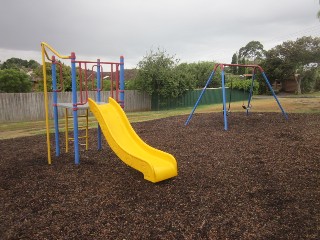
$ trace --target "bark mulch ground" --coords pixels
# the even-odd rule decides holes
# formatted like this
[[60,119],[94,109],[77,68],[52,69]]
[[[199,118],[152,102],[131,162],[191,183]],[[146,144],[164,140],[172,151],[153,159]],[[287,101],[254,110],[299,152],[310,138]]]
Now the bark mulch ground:
[[[177,177],[155,184],[145,181],[142,174],[122,163],[105,143],[103,151],[96,151],[96,129],[90,131],[90,151],[81,151],[81,165],[75,166],[73,153],[62,153],[60,157],[53,157],[52,166],[47,164],[45,136],[26,137],[0,141],[0,197],[0,239],[320,239],[320,181],[319,152],[320,134],[320,114],[290,114],[287,122],[280,113],[252,113],[249,117],[242,113],[232,113],[229,117],[229,131],[223,131],[223,114],[211,113],[209,114],[195,114],[189,125],[184,127],[187,116],[180,116],[132,124],[140,137],[152,146],[173,154],[177,160],[179,173]],[[64,140],[61,135],[61,146]]]

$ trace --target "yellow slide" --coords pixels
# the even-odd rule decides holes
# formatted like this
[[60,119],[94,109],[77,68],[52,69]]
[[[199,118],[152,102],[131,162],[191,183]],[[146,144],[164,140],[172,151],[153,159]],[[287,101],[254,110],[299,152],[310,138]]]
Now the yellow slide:
[[135,132],[121,107],[113,98],[109,97],[109,103],[105,104],[99,105],[90,98],[88,100],[90,109],[98,121],[102,131],[107,141],[111,148],[122,161],[133,168],[143,173],[145,179],[154,183],[177,176],[177,163],[174,157],[170,154],[154,148],[145,143]]

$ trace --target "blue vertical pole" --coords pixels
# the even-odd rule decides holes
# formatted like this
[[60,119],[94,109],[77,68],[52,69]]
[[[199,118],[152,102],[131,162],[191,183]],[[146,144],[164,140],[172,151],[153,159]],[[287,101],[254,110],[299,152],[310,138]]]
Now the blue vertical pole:
[[54,119],[55,137],[56,153],[56,157],[60,155],[59,136],[58,115],[57,98],[57,90],[56,71],[56,67],[55,56],[52,56],[52,80],[53,98],[53,109]]
[[221,76],[222,88],[223,105],[223,109],[224,121],[224,130],[228,130],[227,115],[226,99],[225,84],[225,80],[224,67],[222,66]]
[[[96,100],[99,104],[101,101],[101,80],[100,63],[100,59],[97,59],[97,72],[96,76],[97,80],[97,91]],[[98,150],[100,150],[102,149],[102,145],[101,130],[99,123],[98,126]]]
[[77,92],[76,73],[76,65],[75,61],[76,57],[74,52],[72,52],[71,55],[71,61],[72,85],[72,97],[73,111],[73,115],[74,135],[74,148],[75,160],[75,164],[79,164],[80,162],[79,148],[78,129],[78,121],[77,102]]
[[206,84],[202,90],[202,92],[201,92],[199,97],[194,107],[187,120],[185,123],[185,126],[188,125],[188,124],[190,121],[202,97],[207,87],[210,83],[214,75],[215,71],[213,70],[211,73],[211,74],[206,83]]
[[265,73],[266,72],[262,72],[262,74],[269,88],[269,89],[272,93],[278,105],[282,112],[282,113],[286,120],[288,120],[288,118],[287,114],[282,107],[277,97],[276,98],[276,94],[275,94],[273,89]]
[[120,56],[120,104],[123,109],[124,109],[124,94],[125,84],[124,67],[124,57],[122,56]]

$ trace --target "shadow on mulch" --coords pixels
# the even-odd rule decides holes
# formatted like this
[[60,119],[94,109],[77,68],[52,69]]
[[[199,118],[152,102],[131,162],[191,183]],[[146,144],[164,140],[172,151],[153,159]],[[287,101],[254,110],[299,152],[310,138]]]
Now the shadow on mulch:
[[[320,127],[319,114],[291,114],[286,122],[280,113],[254,113],[249,116],[239,113],[232,113],[229,117],[229,131],[223,131],[223,119],[221,114],[195,114],[189,125],[184,127],[187,116],[180,116],[132,124],[140,137],[152,146],[175,155],[178,163],[178,176],[174,178],[155,184],[145,181],[142,174],[127,166],[119,160],[105,143],[103,151],[96,151],[96,130],[90,130],[90,151],[81,151],[81,165],[75,166],[73,153],[62,153],[60,157],[53,157],[51,166],[47,165],[46,140],[45,136],[27,137],[0,141],[1,156],[0,163],[0,188],[1,200],[0,233],[1,239],[319,239],[320,223],[319,159]],[[64,140],[61,133],[62,152]]]

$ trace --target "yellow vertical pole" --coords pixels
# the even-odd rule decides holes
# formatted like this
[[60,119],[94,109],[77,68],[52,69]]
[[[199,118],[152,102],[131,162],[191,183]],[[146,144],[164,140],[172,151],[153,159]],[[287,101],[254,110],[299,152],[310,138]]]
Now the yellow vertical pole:
[[44,102],[45,108],[46,126],[46,130],[47,148],[48,164],[51,164],[51,156],[50,139],[50,135],[49,122],[48,103],[47,83],[46,69],[45,56],[45,51],[44,46],[45,45],[41,44],[42,54],[43,76],[44,88]]
[[66,146],[66,150],[65,150],[67,154],[69,146],[68,145],[69,141],[68,132],[69,131],[68,128],[68,110],[69,109],[65,108],[65,138]]
[[49,118],[49,113],[48,108],[49,106],[47,86],[47,81],[46,68],[45,57],[50,60],[46,51],[45,48],[46,47],[49,49],[56,55],[60,58],[65,59],[70,59],[70,56],[67,56],[61,55],[51,47],[51,46],[44,42],[41,42],[42,63],[43,67],[43,72],[44,92],[44,102],[45,108],[46,126],[47,144],[48,164],[51,164],[51,156],[50,141],[50,137]]
[[86,150],[88,150],[88,122],[89,124],[88,115],[89,112],[87,108],[86,111]]

